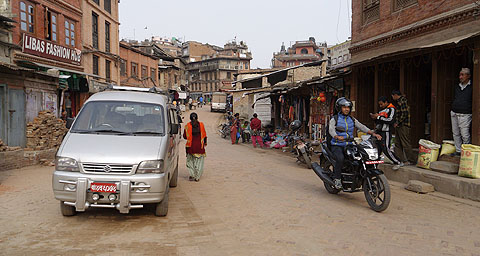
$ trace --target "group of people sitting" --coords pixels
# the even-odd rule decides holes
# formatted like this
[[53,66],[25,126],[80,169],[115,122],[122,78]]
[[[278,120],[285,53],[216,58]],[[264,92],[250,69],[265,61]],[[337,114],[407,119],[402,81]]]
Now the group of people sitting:
[[261,121],[256,113],[253,114],[253,118],[250,119],[250,121],[244,121],[242,125],[240,118],[239,113],[236,113],[230,123],[230,128],[231,126],[230,132],[232,144],[238,144],[239,139],[242,138],[242,142],[245,143],[250,141],[251,138],[254,149],[257,143],[263,148],[264,147],[260,132],[261,132],[262,126]]

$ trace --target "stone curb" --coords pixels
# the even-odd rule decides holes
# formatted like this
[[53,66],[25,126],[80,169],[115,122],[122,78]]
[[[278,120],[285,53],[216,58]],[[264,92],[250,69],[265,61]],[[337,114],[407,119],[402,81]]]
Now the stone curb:
[[480,201],[480,179],[474,179],[466,178],[455,175],[440,173],[429,170],[423,169],[413,166],[405,166],[396,171],[392,169],[392,165],[385,164],[380,166],[380,169],[384,171],[386,176],[388,179],[406,184],[411,180],[417,180],[428,183],[433,185],[436,191],[458,197],[476,201]]

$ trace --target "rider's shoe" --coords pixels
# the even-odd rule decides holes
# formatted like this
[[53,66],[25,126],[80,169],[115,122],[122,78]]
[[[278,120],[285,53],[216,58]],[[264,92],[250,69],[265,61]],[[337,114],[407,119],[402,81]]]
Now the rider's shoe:
[[398,170],[400,168],[404,166],[404,163],[401,163],[397,165],[394,165],[392,169],[394,170]]
[[342,186],[341,179],[336,179],[334,180],[335,184],[335,188],[340,190],[341,188],[342,190]]

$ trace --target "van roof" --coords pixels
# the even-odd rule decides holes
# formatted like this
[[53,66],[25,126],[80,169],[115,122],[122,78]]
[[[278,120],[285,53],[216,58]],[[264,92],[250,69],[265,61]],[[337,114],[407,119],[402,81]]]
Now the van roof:
[[100,92],[93,95],[85,102],[96,101],[128,101],[148,103],[159,104],[164,105],[168,103],[168,98],[166,95],[153,93],[144,92],[130,91],[106,91],[104,92]]

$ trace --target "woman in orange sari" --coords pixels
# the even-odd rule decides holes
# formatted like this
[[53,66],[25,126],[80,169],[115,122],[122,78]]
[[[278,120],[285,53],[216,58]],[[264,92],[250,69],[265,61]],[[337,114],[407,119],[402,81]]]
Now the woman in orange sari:
[[187,158],[186,165],[190,173],[189,180],[192,181],[194,180],[198,182],[203,173],[204,161],[206,155],[205,148],[207,145],[207,137],[204,125],[203,123],[198,121],[198,115],[194,112],[190,114],[190,118],[191,122],[186,125],[184,130],[183,137],[187,140],[186,144],[186,148]]
[[236,113],[234,116],[231,126],[231,137],[232,145],[238,143],[238,138],[237,133],[239,132],[240,124],[239,113]]

